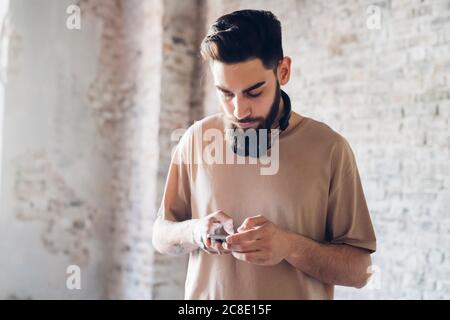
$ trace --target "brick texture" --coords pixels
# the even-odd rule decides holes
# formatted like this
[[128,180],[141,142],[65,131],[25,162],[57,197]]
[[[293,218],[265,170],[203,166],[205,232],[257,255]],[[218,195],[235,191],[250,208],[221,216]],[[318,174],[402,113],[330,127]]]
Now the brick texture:
[[[374,271],[373,282],[361,290],[336,286],[336,299],[409,299],[450,298],[450,126],[449,122],[450,104],[450,2],[439,0],[409,1],[393,0],[389,1],[251,1],[209,1],[208,24],[224,13],[243,8],[266,9],[275,13],[282,23],[285,54],[293,58],[291,82],[285,87],[293,101],[293,110],[325,122],[348,139],[356,156],[366,197],[378,239],[378,251],[373,255]],[[371,5],[377,5],[381,14],[380,29],[368,29],[367,22],[374,12],[367,9]],[[215,111],[214,95],[206,96],[205,110],[210,113]]]

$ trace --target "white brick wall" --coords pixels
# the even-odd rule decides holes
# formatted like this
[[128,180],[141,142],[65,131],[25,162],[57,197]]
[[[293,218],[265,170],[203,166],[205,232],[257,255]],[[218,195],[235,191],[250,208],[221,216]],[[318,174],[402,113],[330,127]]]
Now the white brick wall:
[[[336,299],[359,299],[450,298],[450,88],[450,1],[433,0],[417,1],[289,1],[209,1],[208,24],[224,13],[245,8],[264,9],[273,11],[282,23],[285,55],[292,56],[293,74],[285,90],[291,95],[294,111],[325,122],[348,138],[356,156],[364,189],[378,239],[378,252],[372,256],[377,273],[372,284],[362,290],[340,287],[336,288]],[[381,29],[371,31],[366,27],[367,7],[371,4],[377,5],[381,11]],[[214,94],[206,94],[206,113],[217,111]]]

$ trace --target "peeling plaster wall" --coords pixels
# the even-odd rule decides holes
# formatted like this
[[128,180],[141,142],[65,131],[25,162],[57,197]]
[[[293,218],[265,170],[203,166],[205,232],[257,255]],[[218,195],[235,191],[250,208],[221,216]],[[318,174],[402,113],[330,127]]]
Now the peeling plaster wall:
[[[11,3],[11,31],[5,107],[2,208],[0,218],[0,268],[7,277],[0,277],[0,298],[82,298],[87,299],[110,298],[152,298],[153,249],[151,245],[151,228],[155,211],[159,149],[158,142],[161,71],[161,29],[162,7],[160,1],[81,1],[81,30],[66,29],[67,7],[72,1],[43,0],[34,2],[17,0]],[[82,290],[66,289],[66,267],[72,264],[81,266]]]
[[88,90],[89,103],[98,134],[111,146],[110,163],[112,167],[112,177],[110,184],[112,198],[111,225],[112,246],[111,257],[107,262],[109,270],[106,297],[111,298],[133,299],[138,298],[152,298],[153,266],[153,249],[151,245],[151,233],[152,223],[156,210],[156,184],[159,149],[158,142],[160,97],[161,61],[161,28],[162,6],[160,1],[81,1],[82,12],[101,20],[103,25],[98,70],[95,78]]
[[[0,269],[3,275],[0,279],[0,298],[98,298],[102,296],[105,279],[104,261],[109,241],[107,224],[111,198],[107,182],[111,179],[111,168],[103,153],[108,152],[104,144],[96,135],[96,128],[88,109],[86,93],[95,76],[101,27],[98,21],[84,21],[84,30],[72,31],[66,28],[66,9],[71,1],[46,1],[32,2],[19,0],[10,2],[9,61],[8,65],[3,129],[2,192],[0,222]],[[66,285],[66,267],[72,264],[80,265],[82,290],[67,290]]]
[[[202,88],[203,90],[202,67],[199,58],[198,48],[202,29],[204,25],[203,16],[203,1],[192,0],[186,1],[164,0],[163,29],[163,55],[161,83],[161,103],[159,141],[160,149],[158,180],[158,194],[156,206],[160,204],[165,183],[171,155],[170,151],[177,141],[171,141],[171,135],[174,130],[179,128],[186,129],[196,120],[200,119],[203,113]],[[154,299],[184,299],[184,284],[186,276],[187,256],[176,257],[163,255],[155,252],[155,274]]]

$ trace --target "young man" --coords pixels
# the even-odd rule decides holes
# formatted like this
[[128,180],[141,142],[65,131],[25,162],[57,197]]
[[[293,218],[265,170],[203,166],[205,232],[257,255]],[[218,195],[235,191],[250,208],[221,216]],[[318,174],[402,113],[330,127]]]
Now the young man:
[[[169,170],[162,202],[153,231],[153,245],[159,252],[169,254],[190,254],[185,291],[185,299],[333,299],[334,284],[361,288],[367,283],[371,262],[370,254],[376,251],[376,240],[353,152],[345,139],[325,124],[292,111],[288,95],[279,88],[289,82],[291,59],[283,56],[280,21],[268,11],[242,10],[221,17],[211,27],[201,46],[201,54],[210,66],[221,105],[222,111],[194,123],[186,132],[176,147]],[[209,130],[223,135],[213,135],[224,149],[217,148],[216,155],[230,151],[235,158],[265,158],[268,154],[277,156],[278,166],[275,174],[261,175],[262,164],[203,162],[193,160],[207,152],[209,138],[201,137]],[[251,154],[249,140],[236,139],[249,130],[270,133],[257,139],[256,153]],[[208,236],[217,233],[218,226],[228,235],[222,244]],[[272,136],[278,138],[272,145]]]

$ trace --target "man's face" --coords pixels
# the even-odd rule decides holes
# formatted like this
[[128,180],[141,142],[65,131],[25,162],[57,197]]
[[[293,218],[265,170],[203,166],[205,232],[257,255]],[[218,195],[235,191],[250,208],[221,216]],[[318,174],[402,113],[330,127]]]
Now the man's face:
[[225,125],[226,129],[231,129],[242,128],[244,131],[250,128],[257,129],[270,129],[279,113],[280,101],[280,86],[273,70],[267,70],[263,65],[261,59],[253,59],[245,62],[233,64],[225,64],[214,60],[211,64],[212,72],[220,103],[225,115]]

